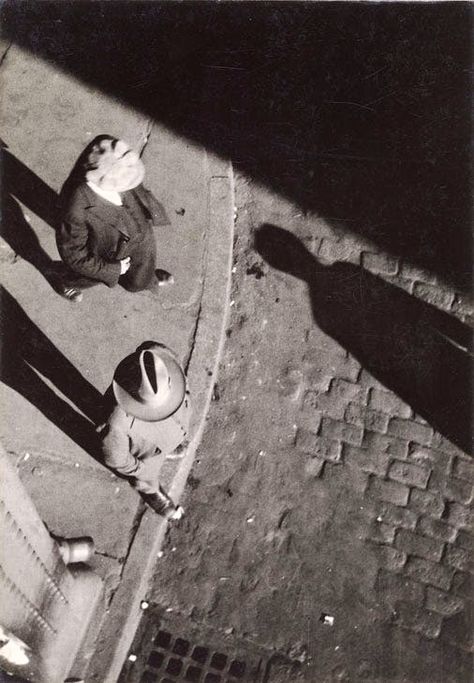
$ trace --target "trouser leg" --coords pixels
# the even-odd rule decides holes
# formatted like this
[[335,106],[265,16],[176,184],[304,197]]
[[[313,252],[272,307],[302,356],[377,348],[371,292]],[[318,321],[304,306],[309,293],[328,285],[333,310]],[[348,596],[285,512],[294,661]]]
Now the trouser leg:
[[102,283],[100,281],[85,277],[80,275],[69,269],[65,269],[59,276],[60,284],[64,287],[71,287],[82,290],[90,288]]
[[138,491],[145,502],[148,505],[156,512],[161,515],[166,516],[172,515],[177,509],[175,504],[159,482],[159,473],[163,461],[164,455],[155,453],[154,455],[145,456],[141,462],[142,464],[139,476],[132,479],[132,485]]
[[163,488],[159,485],[159,490],[154,493],[148,493],[140,492],[141,496],[147,505],[148,505],[157,513],[164,516],[167,516],[175,511],[177,506]]
[[164,460],[164,456],[158,448],[154,447],[140,453],[133,453],[139,463],[137,471],[132,474],[130,478],[132,486],[141,493],[152,494],[158,492],[160,488],[159,477]]
[[153,494],[158,492],[160,487],[158,481],[139,479],[132,479],[132,485],[138,492],[148,494]]
[[163,516],[168,517],[177,511],[177,507],[169,495],[159,483],[142,479],[136,479],[133,483],[134,488],[138,491],[145,503],[157,513]]

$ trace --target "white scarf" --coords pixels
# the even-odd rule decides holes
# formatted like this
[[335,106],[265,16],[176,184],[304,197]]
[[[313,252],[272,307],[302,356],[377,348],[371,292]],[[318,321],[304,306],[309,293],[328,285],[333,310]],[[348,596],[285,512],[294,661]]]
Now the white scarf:
[[111,190],[104,190],[91,181],[87,181],[87,185],[97,194],[106,200],[118,206],[122,206],[123,205],[121,197],[119,193],[115,191]]

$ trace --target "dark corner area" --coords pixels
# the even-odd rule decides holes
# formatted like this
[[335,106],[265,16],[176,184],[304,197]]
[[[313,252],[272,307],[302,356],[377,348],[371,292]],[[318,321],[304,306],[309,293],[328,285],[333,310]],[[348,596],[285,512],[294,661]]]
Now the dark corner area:
[[467,3],[377,4],[341,3],[233,3],[53,2],[29,3],[5,2],[2,9],[4,37],[146,113],[185,136],[222,155],[230,157],[236,167],[334,225],[375,241],[378,247],[433,272],[463,291],[469,288],[471,277],[471,242],[469,222],[470,51],[472,7]]

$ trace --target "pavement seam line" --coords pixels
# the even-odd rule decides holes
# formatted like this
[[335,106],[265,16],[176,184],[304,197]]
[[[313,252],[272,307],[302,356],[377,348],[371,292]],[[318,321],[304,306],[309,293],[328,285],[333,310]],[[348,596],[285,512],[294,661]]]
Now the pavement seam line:
[[[202,277],[200,284],[199,292],[196,296],[196,303],[199,302],[194,327],[190,335],[190,350],[188,356],[185,361],[184,364],[186,374],[188,373],[189,367],[193,356],[202,308],[202,302],[205,285],[205,277]],[[205,268],[208,261],[209,243],[209,229],[206,229],[205,234],[204,244],[201,256],[201,268],[205,273]],[[210,183],[209,181],[208,191],[207,218],[209,218],[210,212]],[[210,181],[212,180],[213,176],[211,176]]]
[[4,51],[0,58],[0,66],[1,68],[6,58],[9,51],[13,45],[13,42],[10,42]]
[[141,136],[142,142],[139,151],[139,155],[141,158],[147,146],[153,130],[154,124],[154,120],[151,118],[146,121],[146,122],[143,134]]

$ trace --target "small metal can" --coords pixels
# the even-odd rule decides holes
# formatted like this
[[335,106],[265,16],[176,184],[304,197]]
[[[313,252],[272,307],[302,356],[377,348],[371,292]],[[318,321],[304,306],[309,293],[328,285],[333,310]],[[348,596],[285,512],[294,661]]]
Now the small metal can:
[[65,564],[71,564],[80,562],[85,563],[89,561],[94,553],[94,543],[92,537],[80,537],[78,538],[58,540],[59,552]]

